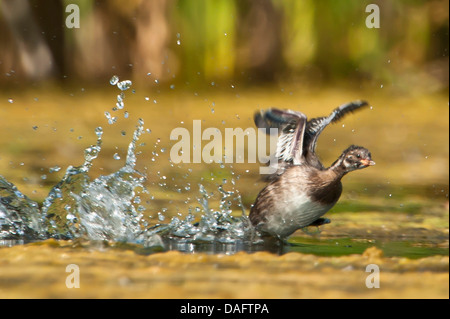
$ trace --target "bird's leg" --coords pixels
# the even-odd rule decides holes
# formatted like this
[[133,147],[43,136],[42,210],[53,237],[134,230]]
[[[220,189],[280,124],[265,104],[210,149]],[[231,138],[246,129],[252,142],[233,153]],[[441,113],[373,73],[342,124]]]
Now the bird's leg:
[[306,227],[311,226],[319,226],[331,223],[331,220],[327,218],[319,218],[313,222]]

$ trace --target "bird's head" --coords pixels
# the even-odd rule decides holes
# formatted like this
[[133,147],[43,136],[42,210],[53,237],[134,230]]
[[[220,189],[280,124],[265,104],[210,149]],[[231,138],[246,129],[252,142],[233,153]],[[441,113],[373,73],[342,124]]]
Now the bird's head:
[[366,148],[359,146],[352,145],[348,149],[344,150],[342,155],[340,158],[341,164],[344,168],[346,173],[355,170],[364,168],[375,165],[375,162],[371,159],[371,154]]

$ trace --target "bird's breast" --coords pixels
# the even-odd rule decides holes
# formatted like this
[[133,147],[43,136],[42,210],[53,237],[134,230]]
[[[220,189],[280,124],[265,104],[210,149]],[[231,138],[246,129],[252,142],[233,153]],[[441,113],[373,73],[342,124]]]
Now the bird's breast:
[[333,205],[329,205],[314,201],[313,199],[306,194],[302,193],[298,194],[291,193],[273,204],[271,211],[266,217],[266,222],[264,226],[264,230],[274,235],[281,237],[286,237],[293,233],[297,229],[305,227],[312,223],[328,211]]

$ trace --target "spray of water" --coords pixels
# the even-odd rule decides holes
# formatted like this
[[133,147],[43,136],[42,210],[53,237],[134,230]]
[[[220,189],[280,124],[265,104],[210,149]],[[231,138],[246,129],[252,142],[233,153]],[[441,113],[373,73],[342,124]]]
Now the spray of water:
[[[224,190],[222,186],[217,187],[221,197],[219,208],[215,210],[209,207],[210,195],[203,185],[199,184],[199,194],[198,201],[202,209],[194,212],[190,207],[186,218],[173,217],[168,224],[159,224],[149,227],[144,220],[144,209],[139,205],[140,197],[148,193],[144,185],[147,177],[136,170],[136,154],[137,142],[145,130],[143,120],[139,119],[136,129],[129,145],[124,166],[114,173],[91,180],[88,174],[102,147],[103,128],[98,127],[94,130],[97,137],[96,144],[85,149],[83,165],[77,167],[69,166],[62,180],[51,189],[41,208],[18,191],[15,187],[0,176],[0,239],[18,239],[37,240],[46,238],[69,239],[83,238],[94,241],[101,240],[142,244],[147,247],[177,243],[177,249],[181,244],[216,243],[226,244],[241,243],[254,239],[254,233],[244,210],[239,192]],[[125,91],[131,87],[131,81],[121,81],[115,75],[110,81],[111,85],[116,85],[121,91],[117,98],[117,107],[124,108]],[[232,206],[234,201],[242,210],[242,214],[239,218],[232,216]],[[111,116],[109,112],[104,112],[109,124],[114,124],[118,118]],[[197,213],[202,213],[198,222],[198,218]]]
[[45,238],[45,233],[40,214],[39,208],[37,203],[31,200],[24,195],[11,183],[7,181],[4,177],[0,175],[0,239],[21,240],[32,240]]
[[85,237],[92,240],[137,241],[142,231],[141,219],[142,215],[135,206],[133,199],[137,196],[136,189],[140,188],[145,190],[144,183],[145,177],[135,170],[136,159],[135,154],[136,143],[143,131],[144,122],[140,119],[138,126],[134,133],[133,138],[128,148],[128,153],[125,165],[116,172],[106,176],[101,176],[91,181],[88,172],[101,149],[103,131],[99,126],[96,130],[97,143],[85,149],[85,160],[82,166],[76,167],[69,166],[62,180],[52,188],[42,207],[42,216],[49,236],[59,238],[72,238]]

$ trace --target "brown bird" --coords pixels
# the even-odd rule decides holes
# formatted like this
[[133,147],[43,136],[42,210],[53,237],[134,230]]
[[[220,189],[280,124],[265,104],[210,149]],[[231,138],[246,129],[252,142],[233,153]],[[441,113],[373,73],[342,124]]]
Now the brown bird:
[[267,134],[269,128],[278,128],[279,134],[276,155],[278,161],[276,172],[265,179],[271,181],[258,195],[249,215],[252,225],[261,233],[283,239],[289,236],[297,230],[312,225],[320,225],[330,221],[321,217],[336,204],[342,193],[342,177],[349,172],[367,167],[375,164],[370,153],[366,148],[353,145],[344,150],[340,157],[328,168],[324,167],[315,152],[318,136],[328,124],[336,122],[349,113],[368,105],[365,101],[355,101],[343,105],[337,108],[327,117],[314,118],[308,121],[306,116],[299,111],[272,109],[255,114],[255,123],[258,128],[265,129]]

